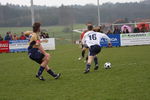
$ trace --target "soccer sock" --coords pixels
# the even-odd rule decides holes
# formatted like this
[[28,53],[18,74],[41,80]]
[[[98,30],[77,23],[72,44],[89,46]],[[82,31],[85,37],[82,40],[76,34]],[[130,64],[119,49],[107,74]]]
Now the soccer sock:
[[83,49],[82,54],[83,59],[84,58],[85,52]]
[[43,72],[45,68],[41,66],[40,67],[38,71],[38,74],[36,75],[40,76]]
[[98,65],[98,58],[96,57],[94,57],[95,66]]
[[50,69],[47,71],[51,76],[56,77],[58,75],[56,74]]
[[89,70],[91,65],[92,64],[87,64],[86,66],[86,70]]

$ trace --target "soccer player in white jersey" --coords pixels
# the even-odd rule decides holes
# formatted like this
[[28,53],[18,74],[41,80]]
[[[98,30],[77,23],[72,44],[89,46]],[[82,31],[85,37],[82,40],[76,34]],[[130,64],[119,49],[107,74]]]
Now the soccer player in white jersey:
[[108,40],[108,44],[109,48],[111,45],[110,38],[105,34],[99,32],[95,32],[91,29],[93,29],[93,26],[88,26],[88,29],[89,31],[85,33],[84,37],[83,37],[82,41],[85,45],[86,43],[89,48],[89,52],[88,59],[86,66],[86,68],[84,72],[85,73],[91,72],[90,71],[91,64],[94,58],[95,66],[94,70],[98,70],[99,66],[98,65],[98,61],[97,54],[100,53],[101,49],[100,43],[102,38],[104,38]]

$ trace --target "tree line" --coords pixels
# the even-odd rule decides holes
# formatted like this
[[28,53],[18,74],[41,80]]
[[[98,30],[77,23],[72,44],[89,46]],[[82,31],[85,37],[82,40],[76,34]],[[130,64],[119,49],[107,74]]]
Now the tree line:
[[[38,21],[42,23],[42,25],[46,26],[57,25],[63,25],[80,24],[84,24],[88,22],[92,22],[93,24],[97,24],[97,6],[92,4],[88,4],[84,6],[76,5],[67,6],[61,5],[60,7],[56,7],[38,6],[34,6],[35,12],[35,21]],[[133,21],[138,18],[147,19],[149,18],[150,20],[150,10],[149,12],[150,6],[150,0],[146,0],[139,3],[135,2],[136,3],[117,3],[115,4],[111,3],[107,3],[100,5],[100,12],[101,22],[104,23],[113,23],[115,20],[120,19],[124,19],[128,20]],[[30,7],[26,6],[22,6],[10,4],[2,5],[0,3],[0,27],[14,27],[27,26],[31,26],[31,14]]]

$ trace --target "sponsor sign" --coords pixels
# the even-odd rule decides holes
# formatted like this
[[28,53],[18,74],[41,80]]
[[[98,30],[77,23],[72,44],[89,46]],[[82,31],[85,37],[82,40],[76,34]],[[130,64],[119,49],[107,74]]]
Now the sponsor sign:
[[45,51],[46,50],[55,50],[55,38],[47,38],[45,39],[41,39],[42,43],[41,41],[41,44]]
[[150,33],[132,33],[128,34],[121,34],[121,46],[126,46],[139,45],[145,45],[150,44]]
[[[110,34],[106,35],[111,39],[112,46],[117,46],[115,47],[120,46],[120,34]],[[106,39],[102,38],[100,46],[101,45],[103,47],[107,47],[108,45],[108,41]]]
[[[19,52],[28,51],[28,49],[27,49],[29,45],[29,40],[12,40],[8,41],[0,41],[0,53],[3,52]],[[48,38],[44,39],[41,39],[42,43],[40,44],[43,46],[44,50],[55,50],[55,38]]]
[[28,44],[29,40],[10,40],[9,42],[9,46],[10,52],[19,52],[28,51],[27,48],[28,48]]
[[7,41],[0,41],[0,53],[5,52],[9,52],[9,42]]
[[[9,43],[9,51],[12,52],[19,52],[28,51],[28,49],[27,49],[29,45],[29,40],[10,40]],[[43,45],[44,50],[55,50],[55,39],[53,38],[48,38],[44,39],[41,39],[42,42],[41,43],[42,47]]]

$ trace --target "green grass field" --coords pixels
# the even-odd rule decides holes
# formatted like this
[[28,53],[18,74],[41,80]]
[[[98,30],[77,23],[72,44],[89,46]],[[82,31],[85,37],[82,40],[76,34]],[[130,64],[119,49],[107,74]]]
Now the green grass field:
[[[100,68],[98,71],[94,71],[92,65],[90,74],[83,74],[85,66],[84,60],[79,61],[77,60],[80,55],[81,51],[78,45],[58,45],[55,51],[49,51],[52,57],[49,66],[57,72],[61,72],[62,76],[59,80],[55,80],[44,71],[43,76],[47,79],[44,82],[39,80],[34,77],[38,69],[38,64],[37,64],[29,59],[26,53],[8,53],[0,54],[0,100],[150,100],[150,50],[150,46],[141,46],[110,48],[103,48],[101,54],[99,54],[99,62]],[[104,69],[103,64],[107,61],[112,62],[112,69],[108,70]]]

